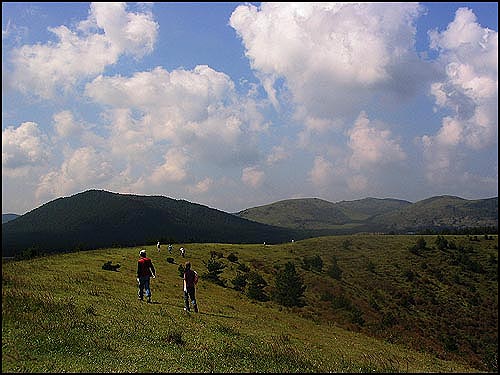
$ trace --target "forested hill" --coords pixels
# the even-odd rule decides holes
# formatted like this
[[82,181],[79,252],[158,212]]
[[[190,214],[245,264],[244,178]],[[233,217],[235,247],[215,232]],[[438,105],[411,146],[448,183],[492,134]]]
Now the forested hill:
[[114,193],[101,190],[90,190],[69,197],[59,198],[43,205],[19,217],[13,221],[2,224],[2,256],[13,256],[18,252],[30,248],[36,251],[49,251],[59,252],[117,246],[131,246],[155,243],[159,240],[164,243],[169,242],[265,243],[275,243],[288,241],[296,235],[292,230],[274,227],[251,221],[205,206],[181,200],[177,200],[161,196],[144,196]]

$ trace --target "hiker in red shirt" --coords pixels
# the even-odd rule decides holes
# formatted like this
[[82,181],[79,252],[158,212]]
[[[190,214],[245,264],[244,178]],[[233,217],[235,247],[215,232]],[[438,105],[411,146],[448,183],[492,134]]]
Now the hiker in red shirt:
[[141,258],[138,260],[137,273],[137,280],[139,284],[138,299],[142,301],[145,292],[147,299],[147,303],[151,302],[150,277],[156,278],[156,275],[154,266],[152,263],[151,259],[147,258],[145,249],[142,249],[139,254]]
[[183,281],[184,287],[184,296],[185,306],[184,310],[190,311],[189,298],[190,298],[194,308],[194,312],[198,313],[198,307],[196,302],[195,293],[195,286],[198,281],[198,276],[196,272],[191,269],[191,264],[188,260],[185,264]]

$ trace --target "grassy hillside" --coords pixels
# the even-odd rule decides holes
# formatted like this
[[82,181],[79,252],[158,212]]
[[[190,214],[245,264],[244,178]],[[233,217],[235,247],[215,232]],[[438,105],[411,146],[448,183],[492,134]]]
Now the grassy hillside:
[[372,220],[375,222],[380,223],[394,230],[408,229],[433,228],[447,228],[487,227],[489,226],[498,227],[498,197],[494,198],[475,200],[468,200],[452,196],[441,196],[427,199],[420,201],[399,210],[379,215]]
[[366,198],[364,199],[349,201],[341,201],[336,204],[343,212],[353,220],[366,220],[374,216],[398,210],[411,205],[412,203],[407,201],[387,198],[386,199],[374,198]]
[[352,229],[363,225],[363,221],[368,219],[373,216],[393,211],[411,204],[410,202],[403,201],[392,199],[384,199],[368,198],[352,201],[343,201],[335,203],[316,198],[302,198],[285,200],[262,206],[247,209],[237,213],[238,216],[266,224],[296,229],[319,230],[324,230],[331,229],[335,230],[342,229]]
[[238,216],[261,223],[308,231],[311,237],[364,232],[387,232],[404,233],[410,231],[475,228],[488,227],[498,227],[498,198],[470,200],[449,196],[439,196],[412,203],[403,200],[370,198],[351,201],[343,201],[334,203],[315,198],[295,199],[286,200],[267,205],[247,209],[237,213]]
[[236,215],[247,219],[271,225],[297,229],[326,229],[338,226],[353,221],[333,203],[315,198],[306,198],[304,199],[293,199],[281,201],[271,204],[248,209],[240,212]]
[[[154,246],[146,247],[157,269],[157,278],[152,280],[153,304],[137,301],[135,270],[140,247],[105,249],[49,256],[28,260],[4,262],[2,269],[2,372],[461,372],[494,371],[498,322],[498,238],[446,237],[457,246],[440,250],[434,245],[435,236],[424,237],[427,243],[417,254],[408,250],[418,241],[416,236],[354,235],[318,238],[279,245],[176,244],[172,256],[165,249],[159,254]],[[272,296],[275,275],[287,261],[293,262],[306,286],[304,307],[284,307],[271,300],[260,302],[235,289],[232,280],[246,268],[261,275],[268,282],[263,293]],[[197,289],[200,314],[183,312],[182,287],[178,266],[188,259],[202,276]],[[219,285],[203,278],[209,258],[225,264]],[[122,264],[117,272],[101,270],[102,264],[108,261]],[[322,267],[307,261],[316,256],[323,260]],[[186,259],[181,258],[178,252],[180,245],[187,249]],[[176,259],[174,264],[167,262],[167,256]],[[333,272],[335,264],[342,272]]]

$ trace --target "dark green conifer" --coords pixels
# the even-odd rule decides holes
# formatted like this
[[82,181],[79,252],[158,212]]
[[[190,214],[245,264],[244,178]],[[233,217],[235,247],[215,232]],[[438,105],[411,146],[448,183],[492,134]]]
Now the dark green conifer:
[[273,300],[287,307],[304,305],[303,295],[306,288],[301,277],[296,271],[295,266],[292,262],[288,262],[283,269],[277,272],[275,280],[275,288],[273,294]]

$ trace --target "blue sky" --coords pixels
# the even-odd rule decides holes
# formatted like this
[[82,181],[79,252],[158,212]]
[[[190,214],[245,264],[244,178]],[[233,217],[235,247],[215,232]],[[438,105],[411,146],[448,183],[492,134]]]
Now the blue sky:
[[292,198],[316,197],[333,202],[371,197],[404,199],[413,202],[437,195],[454,195],[471,200],[498,196],[498,2],[477,3],[193,3],[56,3],[2,2],[2,212],[23,214],[51,200],[91,189],[182,199],[230,212]]

